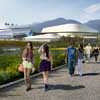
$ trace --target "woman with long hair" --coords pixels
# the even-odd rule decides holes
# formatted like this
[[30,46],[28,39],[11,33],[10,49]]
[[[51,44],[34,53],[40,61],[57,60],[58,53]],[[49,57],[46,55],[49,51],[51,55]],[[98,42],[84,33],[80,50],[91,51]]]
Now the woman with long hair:
[[78,73],[81,77],[82,75],[83,72],[82,72],[84,60],[84,52],[83,45],[81,43],[78,49]]
[[30,74],[32,70],[33,64],[33,49],[32,42],[28,42],[24,50],[23,49],[22,57],[24,69],[24,74],[25,84],[27,88],[26,87],[26,91],[30,90],[31,89],[31,85]]
[[95,58],[95,63],[97,63],[99,54],[99,49],[97,45],[94,47],[93,54]]
[[49,71],[51,71],[52,60],[49,50],[49,46],[47,44],[43,44],[39,49],[40,55],[41,53],[40,58],[41,59],[40,66],[40,73],[41,71],[43,76],[44,90],[47,91],[48,89],[48,75]]

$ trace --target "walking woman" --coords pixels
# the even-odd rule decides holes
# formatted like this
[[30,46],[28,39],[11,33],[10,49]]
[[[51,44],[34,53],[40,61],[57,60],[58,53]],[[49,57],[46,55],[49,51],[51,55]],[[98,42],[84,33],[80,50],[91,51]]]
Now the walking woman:
[[99,49],[96,45],[96,47],[94,47],[93,54],[94,52],[95,62],[96,63],[97,63],[99,54]]
[[29,91],[31,89],[31,85],[30,74],[32,70],[33,64],[33,49],[32,42],[28,42],[24,50],[23,49],[22,57],[24,69],[24,74],[25,84],[27,88],[26,87],[26,91]]
[[50,70],[51,72],[51,68],[52,62],[51,64],[52,61],[51,56],[49,50],[49,48],[47,44],[43,44],[39,49],[40,57],[41,60],[40,65],[40,72],[42,72],[43,76],[44,90],[47,91],[48,89],[48,74]]
[[84,60],[83,61],[84,53],[83,45],[80,44],[80,47],[78,49],[78,73],[81,77],[82,75],[82,71]]

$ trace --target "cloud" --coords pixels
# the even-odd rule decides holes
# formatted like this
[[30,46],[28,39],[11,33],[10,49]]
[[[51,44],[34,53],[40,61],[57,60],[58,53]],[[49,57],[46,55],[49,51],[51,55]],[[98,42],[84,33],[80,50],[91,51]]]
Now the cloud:
[[93,18],[89,15],[84,13],[80,15],[80,19],[82,22],[86,22],[86,21],[91,19]]
[[85,21],[91,20],[94,19],[94,18],[96,15],[100,10],[100,3],[96,3],[96,4],[91,5],[86,8],[82,10],[80,17],[80,20],[84,22]]
[[100,3],[96,3],[98,4],[94,4],[84,9],[84,12],[92,14],[90,13],[96,13],[94,12],[100,11]]

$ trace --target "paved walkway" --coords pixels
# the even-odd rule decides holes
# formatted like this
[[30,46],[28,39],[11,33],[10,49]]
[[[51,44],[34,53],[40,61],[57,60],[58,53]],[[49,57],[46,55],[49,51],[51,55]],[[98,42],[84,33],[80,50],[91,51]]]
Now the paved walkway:
[[0,90],[0,100],[100,100],[100,63],[97,63],[97,64],[90,62],[92,63],[84,64],[84,76],[82,77],[77,76],[77,75],[71,78],[68,74],[68,72],[66,68],[63,68],[52,72],[50,75],[49,81],[50,85],[50,89],[46,92],[44,92],[41,76],[36,78],[32,79],[32,90],[28,92],[25,92],[25,87],[23,83],[17,84],[16,86],[8,88],[9,89],[5,89],[1,92]]

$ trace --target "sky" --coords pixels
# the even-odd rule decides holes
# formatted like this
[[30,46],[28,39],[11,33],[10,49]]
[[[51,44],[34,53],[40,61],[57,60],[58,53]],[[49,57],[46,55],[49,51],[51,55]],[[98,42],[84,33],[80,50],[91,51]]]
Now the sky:
[[0,24],[7,22],[15,24],[22,25],[36,23],[50,20],[55,19],[61,17],[67,19],[73,19],[79,21],[83,23],[89,21],[89,20],[100,19],[100,0],[0,0]]

